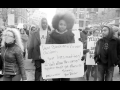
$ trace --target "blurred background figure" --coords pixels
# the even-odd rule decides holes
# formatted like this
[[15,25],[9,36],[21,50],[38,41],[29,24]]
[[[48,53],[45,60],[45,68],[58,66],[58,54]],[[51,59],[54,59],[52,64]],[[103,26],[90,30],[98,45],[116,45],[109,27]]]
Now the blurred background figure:
[[26,61],[27,57],[26,59],[26,54],[27,46],[28,36],[25,31],[24,29],[24,25],[22,24],[18,24],[18,26],[17,27],[21,35],[22,40],[24,48],[23,56]]

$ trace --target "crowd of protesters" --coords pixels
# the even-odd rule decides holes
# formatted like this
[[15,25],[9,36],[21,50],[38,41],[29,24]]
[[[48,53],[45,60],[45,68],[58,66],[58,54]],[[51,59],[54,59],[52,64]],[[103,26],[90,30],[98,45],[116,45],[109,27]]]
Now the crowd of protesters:
[[[28,59],[32,59],[32,63],[34,63],[35,69],[35,73],[34,78],[35,76],[35,81],[39,81],[42,76],[42,69],[41,64],[45,62],[46,61],[41,58],[40,49],[40,45],[43,44],[66,44],[75,43],[74,35],[72,31],[72,29],[74,25],[75,19],[73,15],[69,13],[62,13],[64,14],[57,13],[53,18],[52,22],[52,26],[55,30],[51,30],[51,28],[48,24],[47,18],[43,17],[40,20],[39,26],[34,25],[20,24],[16,26],[14,26],[0,27],[0,55],[0,70],[2,70],[3,80],[4,81],[18,81],[22,80],[26,82],[27,78],[25,70],[24,60]],[[119,69],[119,74],[120,72],[120,30],[117,26],[113,25],[103,25],[100,30],[100,28],[96,29],[87,28],[81,31],[80,32],[80,36],[79,41],[83,43],[83,55],[81,59],[82,61],[86,61],[86,54],[89,53],[89,49],[87,49],[87,37],[90,36],[95,36],[102,37],[97,41],[94,54],[94,60],[96,64],[97,65],[86,65],[86,62],[85,65],[85,78],[88,82],[89,81],[90,75],[94,78],[94,81],[113,81],[113,79],[114,67],[118,65]],[[58,78],[56,79],[51,79],[54,81],[70,81],[70,78]],[[28,53],[28,58],[26,54],[26,53]],[[43,79],[42,79],[42,81],[47,81]]]

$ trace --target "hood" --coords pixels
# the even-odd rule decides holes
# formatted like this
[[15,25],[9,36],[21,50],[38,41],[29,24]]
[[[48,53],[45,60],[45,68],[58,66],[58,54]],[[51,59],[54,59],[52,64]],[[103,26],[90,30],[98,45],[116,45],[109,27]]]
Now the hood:
[[105,27],[109,28],[109,34],[104,38],[111,39],[112,39],[114,34],[113,30],[111,26],[102,26]]
[[[43,18],[46,18],[47,21],[47,18],[45,17],[41,17],[40,19],[39,26],[40,30],[43,30],[41,23]],[[48,29],[47,27],[46,31]]]

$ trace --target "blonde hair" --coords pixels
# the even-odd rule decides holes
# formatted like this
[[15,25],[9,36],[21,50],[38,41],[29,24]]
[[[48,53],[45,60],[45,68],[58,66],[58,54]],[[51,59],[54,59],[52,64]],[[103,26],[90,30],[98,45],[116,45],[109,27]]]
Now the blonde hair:
[[7,32],[9,31],[13,33],[15,37],[16,44],[20,47],[23,52],[24,50],[23,43],[22,42],[21,35],[18,29],[12,28],[7,28],[7,29],[3,31],[2,36],[1,47],[4,47],[5,45],[5,37],[4,37]]

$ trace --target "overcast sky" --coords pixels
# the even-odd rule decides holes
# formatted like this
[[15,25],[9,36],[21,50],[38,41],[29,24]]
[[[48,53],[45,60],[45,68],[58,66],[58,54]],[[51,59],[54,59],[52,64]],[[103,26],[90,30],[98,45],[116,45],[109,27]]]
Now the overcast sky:
[[47,15],[48,24],[51,25],[52,19],[56,12],[56,9],[58,8],[41,8],[38,10],[45,12]]

